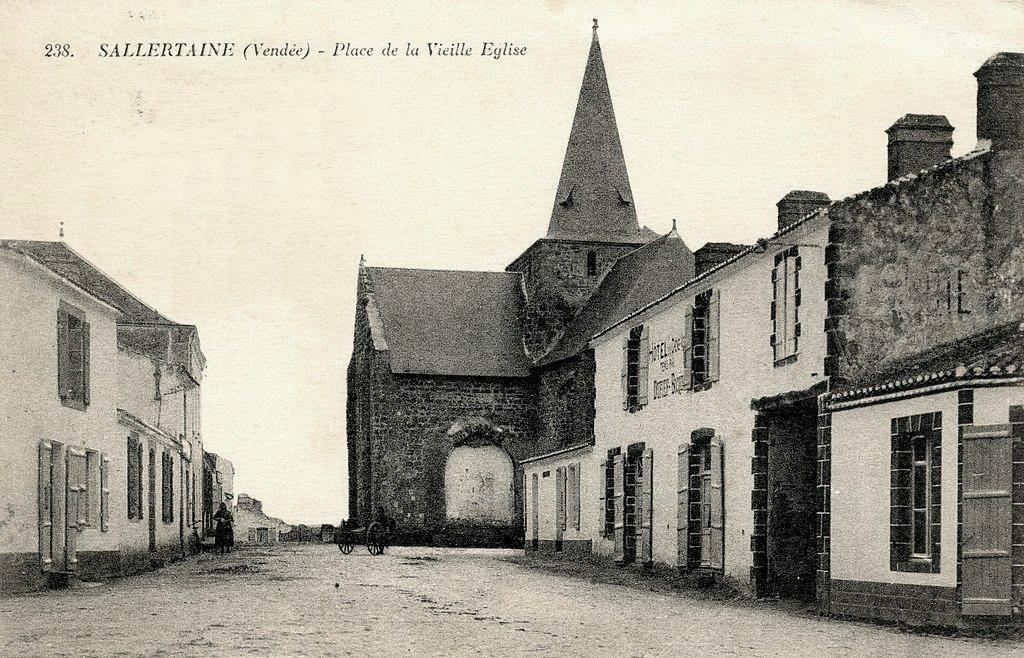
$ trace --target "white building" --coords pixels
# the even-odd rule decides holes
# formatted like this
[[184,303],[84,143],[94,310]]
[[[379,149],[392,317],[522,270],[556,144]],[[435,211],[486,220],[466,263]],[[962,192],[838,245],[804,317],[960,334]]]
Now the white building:
[[5,491],[4,523],[0,524],[0,591],[27,590],[72,577],[91,578],[128,572],[185,553],[192,516],[200,497],[195,484],[202,453],[198,400],[203,361],[194,327],[177,325],[144,304],[61,242],[1,241],[0,246],[0,294],[6,307],[0,318],[0,361],[5,365],[0,374],[0,416],[3,420],[4,449],[0,454],[0,490]]

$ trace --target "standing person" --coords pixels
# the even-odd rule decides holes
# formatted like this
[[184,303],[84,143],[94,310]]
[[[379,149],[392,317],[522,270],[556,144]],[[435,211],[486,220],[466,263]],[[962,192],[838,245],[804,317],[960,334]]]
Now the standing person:
[[219,553],[229,552],[234,543],[233,534],[233,515],[228,509],[225,502],[221,502],[218,511],[213,515],[216,522],[215,537],[215,545]]

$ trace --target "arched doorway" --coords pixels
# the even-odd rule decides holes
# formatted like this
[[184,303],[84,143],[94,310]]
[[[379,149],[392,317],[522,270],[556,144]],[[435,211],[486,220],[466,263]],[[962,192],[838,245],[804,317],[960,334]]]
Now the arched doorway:
[[447,434],[455,439],[455,444],[447,458],[445,466],[445,489],[446,515],[449,520],[461,520],[507,524],[515,521],[514,464],[509,454],[501,447],[497,438],[502,431],[483,418],[458,419]]

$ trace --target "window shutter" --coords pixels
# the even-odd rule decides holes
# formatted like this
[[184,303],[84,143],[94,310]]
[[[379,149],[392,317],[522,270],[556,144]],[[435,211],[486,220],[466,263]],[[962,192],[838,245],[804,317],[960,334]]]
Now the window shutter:
[[641,332],[641,336],[639,344],[639,352],[637,360],[637,375],[638,379],[637,394],[637,404],[639,408],[648,404],[649,394],[649,325],[644,325]]
[[709,381],[718,381],[720,372],[720,291],[716,288],[712,293],[708,312],[707,331],[707,369]]
[[569,465],[568,469],[568,488],[569,492],[568,499],[568,523],[574,530],[580,530],[580,463],[574,463]]
[[109,495],[110,491],[109,484],[109,458],[105,453],[101,455],[100,464],[100,528],[101,532],[107,532],[109,528]]
[[565,467],[558,467],[556,470],[555,487],[556,507],[556,522],[557,538],[560,539],[566,527],[566,476]]
[[628,334],[623,337],[622,344],[621,381],[622,410],[628,410],[629,406],[628,393],[628,366],[629,362],[628,355]]
[[82,367],[82,400],[84,405],[90,405],[90,322],[83,321],[81,324],[81,331]]
[[653,521],[653,507],[652,503],[653,485],[653,449],[647,448],[642,452],[640,480],[639,484],[640,494],[638,498],[638,512],[639,520],[637,524],[639,556],[642,563],[648,564],[653,561],[652,531]]
[[964,426],[963,431],[963,482],[962,609],[963,615],[994,615],[1007,616],[1011,614],[1011,569],[1012,565],[1011,542],[1011,510],[1013,443],[1010,425],[991,425],[987,426]]
[[679,445],[677,468],[677,566],[685,568],[689,566],[688,556],[689,532],[689,448],[687,444]]
[[624,455],[620,454],[613,457],[614,496],[613,500],[614,510],[614,559],[618,562],[624,561],[624,470],[625,462]]
[[780,315],[779,303],[785,305],[784,291],[780,290],[784,284],[784,278],[779,276],[779,267],[780,259],[777,255],[775,262],[776,264],[772,271],[772,282],[773,298],[770,308],[770,316],[772,324],[772,333],[770,337],[770,345],[773,350],[773,359],[777,361],[780,357],[780,342],[784,342],[784,334],[781,330],[784,326],[784,317],[780,323],[780,317],[784,316],[784,309]]
[[70,397],[70,356],[69,317],[66,309],[58,308],[57,345],[58,367],[57,376],[59,397],[64,400]]
[[52,551],[53,545],[53,510],[52,506],[53,494],[52,488],[53,472],[52,445],[45,441],[39,444],[38,453],[38,498],[39,552],[42,568],[48,570],[53,561]]
[[600,464],[599,479],[598,478],[599,501],[598,509],[599,513],[598,525],[600,536],[606,536],[606,517],[607,511],[606,504],[606,484],[608,460],[602,460]]
[[143,498],[142,494],[143,488],[143,461],[144,451],[141,441],[137,441],[137,475],[136,498],[137,509],[136,518],[143,519]]
[[712,568],[724,568],[724,507],[723,486],[724,446],[717,436],[712,439],[709,447],[711,459],[710,543],[708,561]]
[[692,352],[693,330],[693,307],[688,305],[686,309],[684,324],[684,346],[683,355],[683,380],[686,388],[692,388]]

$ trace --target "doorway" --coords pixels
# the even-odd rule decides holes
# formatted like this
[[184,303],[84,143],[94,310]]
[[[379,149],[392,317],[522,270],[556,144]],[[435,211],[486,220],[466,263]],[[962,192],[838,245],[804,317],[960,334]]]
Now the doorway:
[[817,413],[816,398],[780,407],[768,415],[767,489],[767,595],[807,601],[814,601],[817,563],[816,517]]

